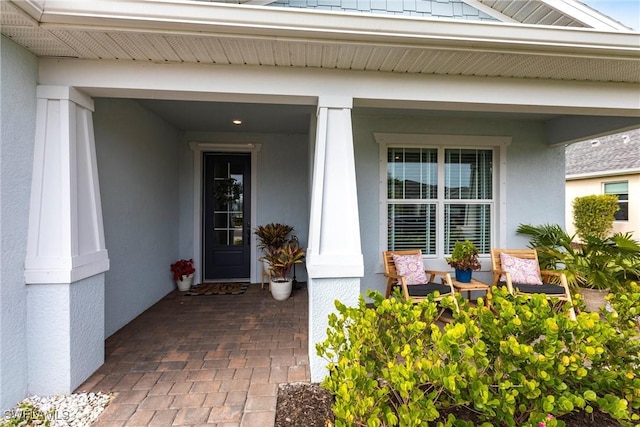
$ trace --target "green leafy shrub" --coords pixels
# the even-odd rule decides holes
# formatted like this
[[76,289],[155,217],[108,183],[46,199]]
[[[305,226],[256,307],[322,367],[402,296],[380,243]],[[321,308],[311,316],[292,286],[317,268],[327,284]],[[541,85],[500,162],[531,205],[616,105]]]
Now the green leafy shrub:
[[573,208],[573,218],[577,233],[583,240],[590,236],[604,239],[611,232],[615,218],[615,213],[619,210],[618,199],[617,195],[604,194],[600,195],[592,195],[575,198],[572,204]]
[[[438,311],[436,304],[428,299],[416,305],[397,296],[387,299],[378,293],[368,293],[374,304],[367,306],[362,297],[357,307],[348,307],[336,301],[337,313],[330,316],[327,340],[316,346],[318,354],[327,359],[329,372],[322,385],[335,396],[334,410],[337,426],[461,426],[484,425],[515,426],[564,425],[555,417],[575,411],[600,409],[623,423],[631,423],[640,407],[640,345],[635,324],[629,320],[633,314],[611,313],[602,321],[596,313],[581,313],[576,321],[570,321],[567,313],[555,313],[545,296],[513,297],[504,288],[494,288],[486,301],[480,299],[477,306],[469,306],[464,299],[459,299],[460,311],[451,322],[443,327],[435,322]],[[640,290],[634,283],[633,292],[611,299],[613,308],[628,311],[631,306],[640,307]],[[454,414],[456,408],[465,408],[476,414],[476,422],[457,420]],[[451,308],[453,302],[450,296],[442,301]]]
[[51,425],[51,421],[54,417],[54,410],[50,410],[47,414],[29,402],[21,402],[18,406],[10,411],[4,418],[0,419],[0,426],[5,427],[40,426],[47,427]]

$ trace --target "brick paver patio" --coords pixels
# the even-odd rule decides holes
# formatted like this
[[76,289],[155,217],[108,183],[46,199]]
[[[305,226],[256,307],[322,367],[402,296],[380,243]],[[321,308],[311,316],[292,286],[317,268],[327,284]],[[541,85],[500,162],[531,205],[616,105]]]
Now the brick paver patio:
[[267,290],[262,290],[260,285],[250,285],[244,295],[184,296],[177,290],[171,293],[106,340],[105,347],[105,364],[75,391],[113,392],[114,398],[94,426],[170,426],[267,427],[274,425],[278,383],[310,381],[308,358],[308,304],[306,287],[295,291],[287,301],[276,302]]

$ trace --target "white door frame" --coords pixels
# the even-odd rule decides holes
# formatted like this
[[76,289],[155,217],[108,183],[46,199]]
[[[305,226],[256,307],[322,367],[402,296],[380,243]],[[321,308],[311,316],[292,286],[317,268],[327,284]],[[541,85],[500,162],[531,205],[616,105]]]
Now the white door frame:
[[[200,142],[190,142],[189,145],[194,154],[193,161],[194,184],[193,199],[193,220],[194,236],[193,240],[194,244],[193,253],[196,270],[194,277],[194,283],[200,283],[202,278],[202,248],[203,244],[202,221],[202,156],[203,152],[216,152],[227,153],[234,152],[251,154],[251,190],[250,199],[251,207],[250,222],[252,229],[255,225],[257,220],[256,206],[257,200],[257,154],[261,147],[261,144],[249,143],[222,143]],[[258,278],[257,271],[257,260],[256,237],[254,233],[250,233],[250,283],[256,283]]]

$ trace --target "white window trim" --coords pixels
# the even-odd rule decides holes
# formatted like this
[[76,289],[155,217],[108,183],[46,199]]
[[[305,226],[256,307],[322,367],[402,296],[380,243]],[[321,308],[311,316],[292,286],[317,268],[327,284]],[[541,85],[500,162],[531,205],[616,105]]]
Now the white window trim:
[[[497,155],[494,165],[496,173],[494,180],[494,199],[495,215],[493,219],[492,228],[491,247],[502,247],[506,246],[507,210],[506,198],[507,154],[507,148],[513,139],[509,136],[454,135],[448,134],[416,134],[382,133],[374,132],[374,137],[379,146],[379,253],[387,249],[387,178],[387,148],[392,147],[420,147],[443,148],[474,148],[481,149],[494,148]],[[444,259],[444,255],[438,252],[437,258],[424,258],[426,268],[437,270],[448,270],[449,266]],[[490,270],[489,256],[483,256],[481,259],[484,272]]]

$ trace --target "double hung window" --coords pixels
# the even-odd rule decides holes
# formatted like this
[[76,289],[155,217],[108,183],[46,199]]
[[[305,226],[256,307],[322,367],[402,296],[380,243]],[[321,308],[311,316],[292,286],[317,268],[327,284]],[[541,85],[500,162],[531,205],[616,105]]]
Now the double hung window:
[[420,248],[426,258],[442,258],[450,254],[456,241],[468,239],[475,243],[481,254],[489,254],[495,232],[496,200],[495,188],[497,180],[494,166],[499,152],[493,147],[488,148],[437,146],[390,146],[386,146],[386,202],[388,227],[387,244],[389,250],[413,249]]
[[615,221],[628,221],[629,217],[628,208],[628,195],[628,181],[624,181],[620,182],[612,182],[604,183],[604,194],[612,194],[618,197],[619,210],[615,214]]

